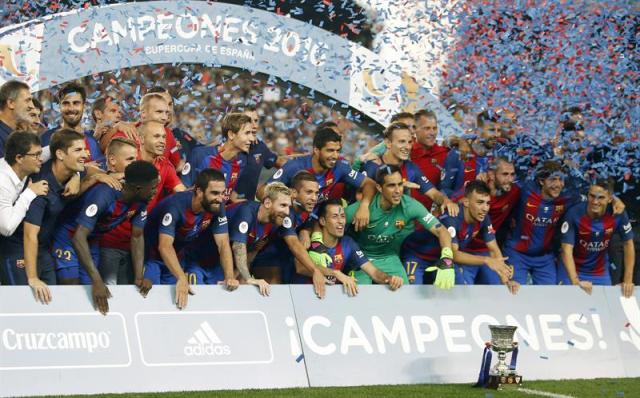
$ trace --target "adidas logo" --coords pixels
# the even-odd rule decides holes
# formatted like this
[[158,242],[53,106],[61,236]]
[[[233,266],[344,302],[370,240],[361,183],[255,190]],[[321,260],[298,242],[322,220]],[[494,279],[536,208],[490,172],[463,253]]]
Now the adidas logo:
[[204,321],[194,333],[192,337],[188,339],[187,343],[184,348],[185,355],[190,356],[228,356],[232,354],[229,346],[224,344],[208,322]]

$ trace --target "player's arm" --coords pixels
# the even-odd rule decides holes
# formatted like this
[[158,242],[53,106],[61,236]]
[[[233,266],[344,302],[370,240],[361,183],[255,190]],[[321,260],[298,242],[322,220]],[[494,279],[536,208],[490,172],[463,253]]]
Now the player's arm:
[[[323,298],[325,295],[325,280],[324,276],[335,275],[337,280],[346,280],[341,276],[339,277],[333,273],[333,270],[325,267],[318,267],[311,259],[306,249],[298,239],[295,234],[283,236],[283,239],[294,256],[296,265],[297,272],[303,275],[310,276],[312,277],[315,293],[319,298]],[[301,269],[298,265],[302,265]]]
[[87,168],[87,173],[85,177],[81,179],[80,183],[79,194],[83,194],[85,192],[90,188],[97,183],[102,182],[115,189],[120,190],[122,189],[122,182],[118,179],[111,175],[106,173],[100,169],[94,168]]
[[111,296],[110,292],[104,283],[94,263],[92,258],[88,241],[88,237],[93,230],[79,223],[72,238],[72,243],[79,261],[84,268],[91,279],[92,283],[92,293],[94,305],[104,316],[109,311],[108,300]]
[[592,283],[589,281],[581,281],[578,276],[573,256],[574,245],[572,244],[562,242],[561,246],[561,257],[566,271],[569,279],[573,285],[578,285],[582,289],[588,294],[591,294],[592,290]]
[[140,290],[143,297],[147,295],[152,286],[147,279],[145,283],[144,276],[144,241],[143,228],[132,226],[131,239],[130,245],[132,262],[135,284]]
[[384,284],[388,285],[392,290],[396,290],[400,288],[403,283],[403,279],[397,276],[391,276],[382,271],[376,267],[368,260],[366,263],[360,266],[360,269],[369,275],[376,284]]
[[[489,251],[491,262],[494,258],[498,265],[495,269],[488,265],[487,266],[496,272],[500,278],[502,283],[506,286],[512,294],[516,294],[520,288],[520,284],[512,279],[513,277],[513,267],[506,264],[505,260],[508,258],[503,257],[502,253],[495,239],[488,241],[484,241]],[[500,262],[504,263],[506,267],[501,267]]]
[[260,293],[264,296],[268,296],[270,291],[270,285],[263,279],[256,279],[249,273],[249,264],[247,250],[247,246],[245,242],[234,241],[231,246],[233,254],[233,258],[241,277],[249,284],[254,285],[259,287]]
[[224,284],[229,291],[235,290],[239,285],[238,280],[234,277],[233,256],[228,233],[220,233],[212,235],[218,249],[219,256],[224,275]]
[[186,191],[186,187],[182,183],[178,183],[173,189],[173,191],[174,193]]
[[186,308],[189,294],[194,295],[193,291],[190,289],[187,276],[184,272],[181,266],[173,245],[174,241],[174,237],[171,235],[163,233],[159,233],[158,248],[161,257],[164,263],[172,274],[176,277],[176,303],[178,308],[182,309]]
[[37,300],[44,304],[48,304],[52,298],[51,292],[46,284],[38,278],[37,269],[38,243],[38,234],[40,230],[40,226],[25,221],[23,225],[23,240],[24,260],[25,270],[29,285],[33,290]]
[[623,242],[624,266],[625,267],[624,272],[623,281],[621,286],[623,295],[628,298],[633,294],[634,288],[633,280],[633,276],[635,261],[635,249],[633,239],[629,239]]
[[366,228],[369,222],[370,213],[369,206],[376,192],[376,185],[374,181],[369,177],[365,177],[360,187],[362,188],[362,198],[353,220],[354,228],[357,232]]

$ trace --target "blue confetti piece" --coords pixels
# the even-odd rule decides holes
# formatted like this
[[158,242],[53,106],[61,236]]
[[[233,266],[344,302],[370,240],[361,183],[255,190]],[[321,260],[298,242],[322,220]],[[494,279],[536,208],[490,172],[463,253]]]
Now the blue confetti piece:
[[568,343],[567,344],[571,346],[575,346],[575,343],[570,340],[566,342]]
[[304,354],[300,354],[296,359],[296,362],[299,363],[304,359]]
[[540,358],[543,359],[547,360],[550,358],[547,356],[542,356],[541,354]]

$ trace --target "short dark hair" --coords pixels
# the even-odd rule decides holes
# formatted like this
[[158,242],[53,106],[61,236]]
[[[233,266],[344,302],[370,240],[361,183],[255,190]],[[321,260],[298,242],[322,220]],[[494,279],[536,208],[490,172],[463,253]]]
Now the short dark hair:
[[95,112],[98,111],[103,112],[108,104],[112,102],[115,102],[115,98],[112,97],[112,96],[106,95],[95,100],[92,106],[91,115],[94,122],[97,122],[97,117],[96,119]]
[[406,130],[410,131],[410,127],[404,123],[398,122],[394,122],[385,129],[383,135],[385,139],[392,140],[393,134],[395,131],[400,130]]
[[291,187],[297,190],[302,182],[306,181],[313,182],[317,182],[317,181],[314,175],[310,172],[306,170],[299,170],[294,176],[291,181],[290,186]]
[[564,174],[564,170],[560,162],[553,160],[547,160],[542,162],[538,168],[536,172],[535,176],[537,180],[541,179],[545,179],[555,174],[560,174],[560,173]]
[[318,208],[318,218],[326,217],[327,210],[328,206],[335,205],[342,207],[342,203],[341,199],[337,199],[335,198],[333,199],[329,199],[321,203]]
[[336,142],[341,143],[342,139],[340,135],[330,128],[324,128],[317,130],[314,136],[313,141],[313,147],[318,149],[322,149],[326,146],[328,142]]
[[208,186],[211,181],[219,181],[226,182],[224,174],[219,170],[214,169],[210,168],[206,168],[200,172],[197,176],[195,181],[194,188],[199,189],[203,192],[207,189]]
[[84,141],[85,137],[84,135],[76,131],[71,129],[65,128],[56,131],[52,134],[49,145],[52,159],[56,161],[56,154],[57,150],[61,150],[66,153],[71,146],[72,146],[74,141],[80,140]]
[[431,118],[437,121],[437,117],[435,113],[431,110],[425,109],[421,109],[414,114],[414,120],[418,121],[421,117],[430,118]]
[[136,160],[129,164],[125,169],[125,181],[127,184],[140,185],[144,185],[154,181],[158,178],[158,171],[155,166],[151,163],[147,161],[141,160]]
[[401,168],[395,165],[387,165],[385,164],[380,166],[376,172],[375,177],[375,182],[380,186],[384,185],[384,182],[386,177],[395,173],[400,173],[401,175]]
[[392,123],[400,121],[400,119],[405,119],[409,118],[414,119],[414,114],[409,112],[398,112],[391,117],[390,123]]
[[19,155],[24,155],[28,153],[32,145],[41,146],[41,143],[38,135],[30,132],[14,132],[9,135],[6,143],[4,156],[7,163],[12,166],[17,162],[16,157]]
[[232,112],[225,115],[221,123],[221,131],[224,137],[228,139],[229,132],[238,133],[242,128],[246,124],[251,123],[251,118],[245,114],[236,112]]
[[32,102],[35,108],[39,109],[41,114],[44,108],[42,104],[37,98],[33,97],[32,100]]
[[593,186],[597,186],[602,188],[611,194],[613,194],[615,185],[615,181],[611,178],[598,177],[593,181],[591,185]]
[[515,164],[512,160],[505,156],[497,156],[492,161],[490,166],[492,170],[496,170],[499,164],[502,163],[507,163],[513,165]]
[[317,125],[315,130],[318,131],[322,129],[329,128],[329,129],[338,128],[338,124],[335,122],[331,120],[320,123],[321,124]]
[[85,87],[75,82],[71,82],[64,86],[58,91],[57,97],[59,104],[63,100],[65,96],[75,93],[80,94],[83,102],[85,101],[87,96]]
[[479,180],[474,180],[468,182],[465,187],[464,194],[465,197],[469,197],[473,193],[475,192],[482,195],[490,195],[491,193],[489,186],[483,181]]
[[5,109],[8,101],[16,101],[21,90],[25,90],[30,91],[29,85],[21,81],[15,80],[9,80],[0,86],[0,109]]

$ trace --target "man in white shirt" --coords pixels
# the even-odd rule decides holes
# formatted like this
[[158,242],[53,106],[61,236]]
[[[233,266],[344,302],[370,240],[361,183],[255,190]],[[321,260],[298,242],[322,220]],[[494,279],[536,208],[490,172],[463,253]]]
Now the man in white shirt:
[[[27,179],[30,174],[39,172],[42,164],[42,148],[38,136],[28,132],[13,132],[8,138],[5,149],[5,157],[0,160],[0,236],[11,236],[22,221],[32,201],[39,195],[46,195],[48,191],[48,183],[44,180],[36,182]],[[26,183],[28,188],[23,189]]]

